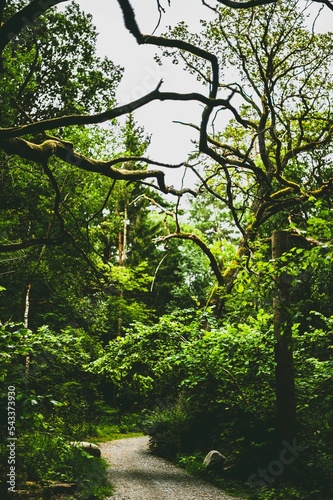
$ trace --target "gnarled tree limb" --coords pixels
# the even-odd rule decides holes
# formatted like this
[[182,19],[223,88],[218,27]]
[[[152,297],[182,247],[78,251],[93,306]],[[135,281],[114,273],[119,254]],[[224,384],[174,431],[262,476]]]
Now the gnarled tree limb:
[[163,100],[188,101],[196,100],[212,107],[225,107],[229,109],[240,123],[247,127],[247,123],[241,118],[231,104],[229,99],[212,99],[201,94],[195,92],[187,94],[171,92],[160,92],[159,89],[162,83],[162,80],[155,90],[139,99],[132,102],[95,115],[68,115],[61,117],[43,120],[33,123],[31,123],[17,127],[7,128],[0,128],[0,140],[23,136],[29,134],[36,134],[47,130],[76,125],[91,125],[105,122],[129,113],[155,100],[165,101]]
[[180,232],[178,233],[173,233],[163,237],[159,238],[158,237],[158,241],[163,241],[163,242],[167,241],[171,239],[179,239],[191,241],[195,243],[203,252],[209,259],[210,265],[219,285],[219,286],[223,286],[225,283],[223,276],[218,263],[215,257],[209,248],[206,243],[193,233],[184,233]]
[[[17,138],[0,141],[0,147],[8,154],[21,156],[19,157],[42,164],[48,161],[50,157],[55,156],[69,164],[84,170],[98,173],[115,180],[138,181],[150,178],[155,178],[158,184],[159,189],[164,193],[170,193],[178,196],[184,192],[181,193],[172,186],[168,187],[165,183],[165,173],[159,170],[134,170],[119,169],[112,167],[117,161],[117,159],[106,161],[100,161],[85,157],[85,156],[75,152],[72,147],[65,145],[60,141],[53,139],[47,140],[40,144],[35,144],[26,140]],[[185,191],[190,193],[190,190]]]
[[145,35],[141,33],[135,18],[135,14],[133,8],[128,0],[117,0],[123,13],[124,21],[126,27],[135,38],[138,44],[148,44],[152,45],[176,48],[186,51],[198,57],[205,59],[211,63],[212,71],[212,88],[210,93],[210,97],[216,97],[219,81],[219,66],[217,57],[215,55],[192,44],[178,39],[169,39],[161,36]]

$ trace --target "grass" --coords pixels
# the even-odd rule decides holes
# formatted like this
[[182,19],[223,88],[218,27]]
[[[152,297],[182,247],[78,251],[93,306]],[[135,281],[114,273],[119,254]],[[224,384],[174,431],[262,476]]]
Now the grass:
[[97,427],[92,435],[86,437],[85,439],[89,441],[98,443],[103,442],[126,438],[140,437],[144,435],[142,432],[134,432],[128,431],[130,432],[121,431],[118,425],[103,425]]

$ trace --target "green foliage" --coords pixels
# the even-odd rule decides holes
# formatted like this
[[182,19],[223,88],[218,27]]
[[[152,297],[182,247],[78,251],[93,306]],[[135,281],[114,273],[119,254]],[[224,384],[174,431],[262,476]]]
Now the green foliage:
[[[46,326],[39,328],[36,332],[18,325],[1,325],[1,425],[2,442],[7,436],[6,412],[7,392],[6,388],[10,384],[16,387],[15,409],[16,415],[16,432],[19,437],[16,450],[17,462],[16,467],[17,487],[25,487],[25,481],[42,482],[49,481],[74,482],[78,485],[76,497],[84,499],[94,495],[98,499],[111,492],[106,479],[104,463],[69,445],[68,440],[83,439],[91,428],[89,421],[93,423],[105,409],[101,405],[101,392],[98,380],[90,375],[86,376],[82,368],[82,364],[98,353],[98,347],[84,332],[70,328],[56,334]],[[8,449],[4,446],[1,450],[1,463],[8,459]],[[29,371],[24,367],[27,354],[30,358]]]
[[149,447],[152,452],[162,457],[169,458],[173,458],[187,446],[184,440],[190,426],[189,417],[185,402],[183,398],[179,398],[175,404],[159,405],[154,411],[147,415],[143,425],[144,431],[150,435]]
[[[272,315],[260,309],[248,317],[246,323],[219,323],[209,311],[188,311],[163,317],[156,325],[150,326],[135,324],[125,337],[112,340],[107,354],[92,364],[91,369],[104,372],[118,384],[120,394],[146,406],[154,404],[155,408],[142,413],[143,430],[150,435],[151,449],[160,455],[174,458],[178,454],[184,457],[206,452],[213,447],[219,449],[226,455],[231,466],[230,474],[245,481],[256,468],[264,466],[274,459],[276,436],[274,429],[275,411],[275,382],[274,343]],[[321,327],[313,327],[306,331],[299,331],[299,324],[294,325],[293,334],[297,391],[301,432],[306,444],[306,449],[296,467],[301,470],[321,478],[323,493],[330,476],[329,469],[332,459],[331,448],[324,454],[319,451],[331,438],[331,404],[332,365],[330,357],[332,320],[312,313],[314,324],[320,319]]]
[[[20,481],[60,480],[79,482],[81,498],[100,495],[105,486],[103,464],[68,445],[68,439],[138,430],[140,418],[154,452],[175,459],[193,473],[201,470],[200,460],[211,447],[221,449],[231,463],[231,474],[245,482],[250,473],[276,459],[275,372],[272,299],[278,277],[285,276],[291,284],[291,305],[288,312],[292,325],[299,431],[307,447],[293,469],[294,477],[287,490],[284,486],[252,492],[254,498],[297,498],[305,491],[323,498],[332,482],[332,363],[333,299],[331,195],[332,160],[330,137],[323,139],[331,124],[329,100],[333,89],[329,71],[333,53],[331,37],[309,32],[295,0],[248,10],[221,8],[217,20],[203,23],[204,33],[191,35],[183,22],[171,34],[217,54],[221,66],[233,69],[220,81],[219,96],[234,94],[232,103],[240,102],[237,114],[212,135],[210,144],[221,161],[208,163],[195,154],[201,181],[196,199],[183,217],[174,218],[172,205],[140,184],[117,182],[50,159],[49,171],[24,160],[1,155],[0,231],[3,245],[45,238],[62,246],[39,245],[8,252],[2,260],[0,313],[2,320],[22,321],[26,284],[31,283],[29,329],[16,324],[1,325],[1,437],[6,437],[6,384],[16,385],[19,439]],[[0,126],[5,127],[68,113],[98,113],[114,105],[115,90],[123,71],[108,59],[100,59],[95,52],[96,32],[90,16],[82,13],[77,4],[71,3],[63,14],[52,10],[13,39],[4,52],[1,82]],[[111,123],[107,129],[71,127],[53,132],[85,156],[122,158],[121,168],[146,170],[146,163],[126,159],[144,155],[151,140],[130,115],[123,128]],[[213,253],[221,272],[232,270],[232,280],[217,289],[206,257],[186,240],[168,240],[163,248],[163,237],[180,229],[198,235]],[[292,250],[273,262],[268,241],[274,229],[289,229]],[[212,83],[207,62],[187,54],[187,70],[208,86]],[[20,0],[6,3],[4,21],[25,3]],[[236,245],[242,231],[244,240],[235,259]],[[111,429],[106,424],[118,418],[118,426]],[[1,446],[1,465],[7,451]],[[96,482],[99,493],[90,488]],[[38,144],[48,136],[39,135]],[[29,374],[25,362],[29,356]]]
[[17,468],[19,475],[17,478],[18,484],[21,488],[26,481],[47,484],[48,481],[53,481],[73,483],[77,484],[75,498],[84,499],[90,498],[95,494],[94,498],[104,498],[104,495],[111,494],[111,488],[107,481],[105,472],[106,464],[100,459],[91,456],[78,447],[71,446],[63,437],[52,436],[46,433],[34,433],[21,436],[18,442],[17,452],[19,459],[19,463]]
[[[106,374],[119,386],[120,394],[126,395],[131,394],[132,400],[145,401],[145,397],[175,400],[180,390],[188,405],[191,417],[172,407],[158,408],[156,419],[161,417],[162,427],[167,414],[175,423],[172,428],[182,432],[182,426],[177,424],[177,418],[196,420],[198,426],[204,406],[217,418],[218,411],[225,416],[226,435],[234,430],[226,424],[227,420],[236,428],[235,414],[237,407],[242,414],[254,415],[260,411],[262,418],[270,418],[274,395],[273,388],[273,367],[272,354],[273,342],[269,324],[270,316],[260,311],[250,324],[230,325],[224,328],[219,327],[211,313],[188,311],[186,315],[175,314],[162,317],[159,323],[150,327],[136,323],[126,336],[111,341],[106,354],[90,365],[92,370]],[[261,389],[258,395],[258,383]]]
[[176,376],[173,365],[169,364],[168,355],[177,352],[190,334],[190,323],[188,318],[184,318],[184,323],[177,321],[177,314],[163,316],[157,324],[151,326],[137,322],[127,332],[123,338],[119,336],[110,342],[105,354],[89,365],[89,369],[95,372],[105,374],[123,391],[133,391],[132,398],[136,394],[144,395],[153,388],[157,395],[164,388],[170,384],[170,379]]
[[[63,13],[50,9],[38,19],[38,23],[28,25],[21,33],[14,37],[3,53],[3,71],[1,75],[1,83],[5,91],[3,105],[7,112],[0,117],[4,122],[3,126],[10,125],[7,120],[11,118],[8,111],[17,109],[8,98],[8,94],[17,103],[19,108],[34,118],[48,118],[62,114],[84,112],[98,112],[114,102],[115,90],[123,71],[107,58],[101,59],[96,54],[96,29],[92,23],[92,16],[84,14],[77,3],[72,2]],[[5,20],[11,16],[23,2],[16,0],[6,5]]]
[[[19,253],[11,253],[3,259],[4,274],[3,283],[6,290],[0,308],[0,313],[3,320],[11,318],[15,321],[21,321],[23,313],[23,295],[26,283],[31,282],[29,322],[33,329],[46,322],[57,329],[66,327],[70,315],[73,326],[86,328],[95,337],[108,339],[119,333],[118,320],[121,314],[124,328],[134,320],[146,321],[153,314],[149,289],[158,256],[151,239],[160,225],[149,216],[149,201],[143,198],[137,201],[135,206],[129,204],[140,195],[138,189],[121,183],[115,185],[107,179],[97,178],[89,172],[78,172],[55,161],[53,167],[53,176],[61,190],[61,201],[60,213],[67,235],[64,246],[28,248]],[[0,222],[4,242],[26,240],[37,237],[52,236],[59,237],[62,231],[61,224],[54,212],[54,193],[42,170],[35,172],[12,164],[3,176],[5,195],[2,199]],[[106,139],[106,133],[101,133],[92,128],[80,133],[74,128],[70,133],[65,129],[64,134],[67,140],[74,140],[83,154],[88,154],[92,143],[97,153],[116,146]],[[124,199],[129,206],[127,215],[131,223],[127,235],[126,266],[119,267],[119,237],[124,227]],[[139,256],[143,248],[146,253],[146,261],[140,262]],[[132,134],[140,142],[141,136],[134,127]],[[19,203],[20,211],[15,207]]]
[[190,474],[202,474],[204,470],[203,462],[204,458],[203,454],[199,452],[198,452],[191,455],[183,455],[179,454],[177,457],[177,464],[184,468]]
[[[101,392],[100,383],[97,378],[84,372],[82,364],[94,358],[98,352],[98,345],[92,344],[91,339],[82,332],[70,328],[57,334],[46,327],[42,327],[35,332],[17,325],[1,325],[1,369],[2,378],[1,405],[2,421],[5,425],[5,417],[6,395],[5,386],[12,385],[16,387],[17,393],[17,412],[20,416],[17,425],[22,433],[36,428],[61,431],[63,428],[70,435],[79,434],[78,425],[82,424],[82,419],[91,420],[90,415],[94,407],[93,417],[98,419],[98,396]],[[29,371],[25,365],[27,356],[29,356]],[[2,426],[1,433],[6,435],[6,429]],[[94,392],[93,396],[90,391]]]

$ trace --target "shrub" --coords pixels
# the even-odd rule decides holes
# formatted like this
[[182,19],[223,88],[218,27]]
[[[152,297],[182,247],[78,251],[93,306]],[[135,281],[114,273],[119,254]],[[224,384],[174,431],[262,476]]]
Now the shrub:
[[150,436],[149,447],[152,452],[160,456],[167,458],[173,458],[182,451],[183,437],[184,433],[188,427],[188,414],[183,399],[181,398],[173,404],[163,406],[163,405],[158,406],[145,420],[143,423],[143,430]]

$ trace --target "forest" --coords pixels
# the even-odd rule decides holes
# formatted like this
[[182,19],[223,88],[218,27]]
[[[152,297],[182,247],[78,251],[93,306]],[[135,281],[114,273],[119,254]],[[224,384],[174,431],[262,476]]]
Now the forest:
[[[126,436],[148,435],[150,452],[171,461],[241,499],[332,499],[333,486],[333,142],[333,34],[316,28],[322,17],[333,18],[332,0],[201,0],[209,13],[195,33],[184,20],[159,32],[162,17],[174,4],[168,0],[153,0],[143,7],[139,1],[115,0],[122,13],[123,26],[139,45],[154,46],[157,65],[178,64],[195,89],[169,91],[162,80],[142,97],[119,104],[116,93],[125,69],[96,51],[98,34],[91,15],[83,11],[78,0],[1,0],[0,5],[0,450],[0,498],[65,498],[102,500],[112,493],[104,461],[71,444],[74,440],[98,442]],[[136,111],[155,102],[200,104],[200,118],[196,123],[183,120],[181,126],[196,133],[191,155],[176,165],[148,154],[152,137],[136,117]],[[202,460],[210,450],[218,450],[227,458],[223,471],[205,471]],[[58,483],[75,485],[75,491],[63,496],[48,496],[41,487]],[[156,20],[156,31],[144,35],[138,20],[146,8]],[[181,187],[175,187],[175,177],[183,180]]]

